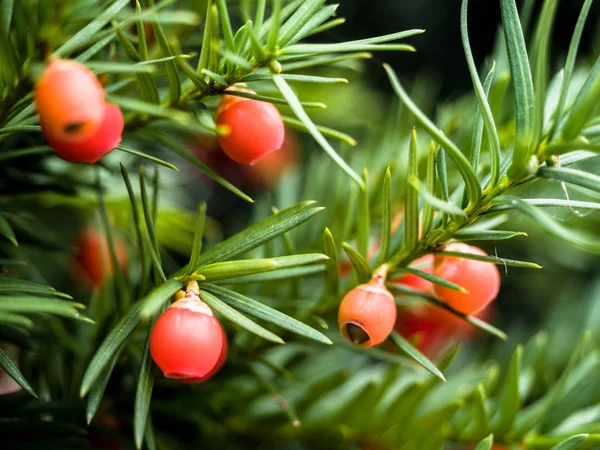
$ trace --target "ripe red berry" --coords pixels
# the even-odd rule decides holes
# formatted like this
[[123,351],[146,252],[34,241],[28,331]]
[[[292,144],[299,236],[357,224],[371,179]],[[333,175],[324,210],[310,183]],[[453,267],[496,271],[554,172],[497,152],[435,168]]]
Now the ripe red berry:
[[338,314],[338,321],[341,333],[348,341],[365,348],[380,344],[389,336],[393,329],[396,317],[396,308],[392,294],[386,289],[382,282],[372,281],[367,284],[360,285],[351,290],[342,300]]
[[266,102],[231,96],[224,95],[217,111],[217,125],[226,129],[226,135],[218,135],[219,144],[228,157],[241,164],[254,164],[262,157],[272,152],[280,149],[283,143],[285,134],[283,121],[280,114],[273,104]]
[[199,299],[198,295],[188,289],[188,295],[172,304],[157,320],[152,330],[150,340],[150,351],[152,358],[167,378],[173,378],[192,383],[205,381],[220,369],[225,360],[227,353],[227,341],[221,325],[208,306]]
[[69,161],[92,164],[116,147],[120,141],[123,128],[123,118],[119,107],[105,102],[105,93],[99,81],[91,71],[81,64],[71,61],[56,59],[49,64],[36,86],[35,93],[35,103],[40,116],[40,123],[46,140],[59,156]]
[[[76,269],[79,275],[79,279],[91,287],[102,287],[107,278],[111,276],[114,272],[114,268],[111,260],[108,242],[104,233],[92,227],[85,229],[78,237],[75,243],[76,250],[75,254],[75,258]],[[126,271],[128,257],[126,248],[122,241],[117,237],[113,235],[115,250],[119,266],[119,270]]]
[[[486,307],[498,294],[500,286],[500,274],[495,264],[493,263],[452,256],[436,255],[434,259],[434,274],[463,288],[468,292],[464,293],[437,285],[433,286],[439,299],[443,301],[456,310],[466,314],[474,314]],[[462,243],[452,243],[446,246],[446,250],[456,252],[486,256],[484,250]]]
[[[412,274],[404,274],[394,279],[393,282],[403,284],[419,292],[429,295],[435,296],[434,284],[422,278]],[[410,266],[427,273],[432,274],[434,269],[433,266],[433,255],[428,254],[413,261]]]

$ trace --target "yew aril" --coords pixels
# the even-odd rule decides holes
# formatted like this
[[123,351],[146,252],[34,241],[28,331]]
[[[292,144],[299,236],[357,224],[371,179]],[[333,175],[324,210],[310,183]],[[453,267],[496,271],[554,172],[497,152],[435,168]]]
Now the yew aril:
[[[393,282],[402,284],[424,294],[435,296],[434,284],[418,276],[411,274],[404,274],[392,280]],[[430,274],[433,274],[434,268],[433,269],[434,260],[433,255],[429,254],[416,259],[409,266]]]
[[36,85],[34,97],[44,135],[49,144],[62,158],[72,162],[93,163],[116,147],[120,141],[123,128],[123,116],[118,106],[106,103],[104,90],[95,75],[86,67],[76,62],[68,60],[54,59],[49,64]]
[[[75,244],[76,249],[74,258],[76,270],[79,279],[85,284],[91,287],[101,288],[105,282],[114,272],[114,267],[112,263],[108,241],[104,233],[93,227],[89,227],[82,232],[77,238]],[[119,270],[125,271],[128,263],[128,256],[126,248],[123,242],[114,234],[113,239]]]
[[[457,311],[470,315],[479,312],[495,299],[499,291],[500,285],[500,274],[494,263],[441,254],[443,255],[435,255],[434,262],[434,274],[465,289],[468,292],[461,292],[437,285],[434,288],[438,298]],[[446,246],[445,250],[469,254],[487,256],[485,252],[479,248],[462,243],[451,243]]]
[[254,164],[266,155],[281,148],[284,140],[285,132],[282,118],[276,107],[271,103],[232,96],[224,95],[217,113],[217,125],[226,131],[217,138],[222,149],[229,158],[241,164]]
[[179,379],[184,382],[193,383],[205,381],[217,372],[225,361],[227,353],[227,340],[224,332],[219,322],[207,305],[199,299],[197,295],[188,291],[187,296],[172,304],[157,320],[152,330],[150,338],[150,351],[152,358],[167,378]]
[[48,143],[55,151],[59,156],[68,161],[75,162],[93,164],[108,153],[118,146],[121,141],[121,137],[124,126],[124,121],[122,113],[119,107],[113,104],[105,103],[104,114],[99,127],[90,135],[84,139],[77,137],[59,137],[50,132],[44,132],[45,136]]
[[372,281],[368,283],[359,285],[353,289],[343,298],[338,311],[338,322],[342,335],[349,341],[354,344],[365,348],[377,345],[385,341],[393,330],[396,317],[396,307],[393,296],[385,287],[382,282]]

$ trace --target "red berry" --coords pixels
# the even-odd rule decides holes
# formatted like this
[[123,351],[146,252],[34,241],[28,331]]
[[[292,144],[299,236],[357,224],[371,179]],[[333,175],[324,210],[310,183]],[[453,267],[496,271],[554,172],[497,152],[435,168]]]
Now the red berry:
[[[111,260],[109,246],[105,234],[94,228],[90,227],[83,232],[77,239],[75,243],[76,248],[75,259],[75,263],[81,279],[86,284],[92,287],[102,287],[107,278],[115,272]],[[120,270],[126,270],[128,257],[125,246],[119,238],[113,235],[115,250]]]
[[50,146],[64,159],[74,162],[94,163],[111,150],[120,142],[123,125],[123,118],[118,106],[105,103],[105,93],[99,81],[91,71],[81,64],[71,61],[56,59],[50,63],[37,83],[35,91],[35,103],[40,116],[42,130]]
[[56,152],[60,156],[67,161],[93,164],[116,147],[121,142],[121,136],[124,126],[124,122],[122,113],[119,107],[113,104],[105,103],[104,115],[98,129],[84,140],[77,138],[59,138],[50,133],[45,133],[46,139],[50,145]]
[[341,302],[338,314],[338,321],[341,332],[346,339],[354,344],[365,348],[377,345],[383,342],[393,330],[396,317],[396,308],[392,294],[382,284],[371,281],[370,283],[357,286],[348,293]]
[[[403,284],[419,292],[429,295],[435,296],[434,284],[422,278],[412,274],[404,274],[392,280],[397,283]],[[427,273],[433,274],[433,255],[428,254],[413,261],[410,266]]]
[[188,382],[198,382],[205,381],[215,373],[223,363],[227,354],[227,341],[221,325],[208,306],[198,298],[197,294],[191,293],[188,289],[188,295],[172,304],[157,320],[151,333],[150,342],[150,352],[155,362],[167,378],[173,378]]
[[[463,288],[468,292],[464,293],[437,285],[433,286],[439,299],[443,301],[456,310],[466,314],[474,314],[486,307],[498,294],[500,286],[500,274],[495,264],[493,263],[452,256],[436,255],[434,259],[434,274]],[[452,243],[446,246],[446,250],[456,252],[486,256],[484,250],[462,243]]]
[[280,114],[273,104],[266,102],[224,95],[217,113],[217,125],[224,128],[227,134],[218,136],[219,144],[228,157],[241,164],[254,164],[262,157],[272,152],[280,149],[283,143],[285,134],[283,121]]

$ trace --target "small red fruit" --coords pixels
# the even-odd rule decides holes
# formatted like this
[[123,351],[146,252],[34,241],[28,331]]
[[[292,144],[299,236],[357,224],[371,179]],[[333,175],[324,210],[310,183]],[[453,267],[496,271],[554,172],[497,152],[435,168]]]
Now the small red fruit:
[[[80,234],[75,243],[76,248],[75,259],[75,263],[81,279],[91,287],[102,287],[107,278],[111,276],[114,272],[114,268],[111,260],[108,242],[104,234],[95,228],[89,227]],[[126,270],[128,258],[126,248],[122,241],[117,237],[113,235],[115,250],[120,270]]]
[[227,134],[218,136],[219,144],[228,157],[241,164],[254,164],[262,157],[272,152],[280,149],[283,143],[285,134],[283,121],[280,114],[273,104],[266,102],[231,96],[224,95],[217,111],[217,125],[226,129]]
[[225,361],[227,353],[227,340],[221,325],[210,309],[198,296],[198,287],[195,283],[193,287],[188,289],[186,296],[172,304],[157,320],[152,330],[150,338],[150,351],[152,358],[167,378],[174,378],[190,383],[204,382],[218,371]]
[[59,138],[50,133],[45,134],[47,141],[57,154],[67,161],[93,164],[112,150],[120,143],[122,133],[124,126],[124,120],[120,108],[116,105],[105,103],[104,114],[99,127],[88,137],[84,139],[76,138]]
[[[435,296],[434,284],[422,278],[412,274],[404,274],[394,279],[393,282],[403,284],[417,291],[428,295]],[[413,261],[410,266],[427,273],[432,274],[434,270],[433,266],[434,260],[433,255],[428,254]]]
[[338,314],[338,321],[341,333],[346,339],[356,345],[366,348],[380,344],[388,337],[393,330],[396,318],[396,308],[393,296],[384,286],[384,280],[376,275],[369,283],[360,285],[351,290],[342,300]]
[[[436,255],[434,259],[434,274],[463,288],[468,292],[464,293],[437,285],[433,286],[439,299],[445,302],[451,307],[465,314],[473,314],[482,310],[497,296],[500,286],[500,275],[495,263],[474,260],[454,256]],[[446,250],[468,254],[488,256],[483,250],[463,243],[452,243],[446,246]]]
[[95,75],[86,67],[73,61],[54,59],[50,63],[37,83],[35,91],[35,103],[40,116],[42,130],[50,146],[63,158],[69,161],[93,164],[101,157],[113,149],[120,141],[123,128],[123,118],[119,107],[105,103],[105,92]]

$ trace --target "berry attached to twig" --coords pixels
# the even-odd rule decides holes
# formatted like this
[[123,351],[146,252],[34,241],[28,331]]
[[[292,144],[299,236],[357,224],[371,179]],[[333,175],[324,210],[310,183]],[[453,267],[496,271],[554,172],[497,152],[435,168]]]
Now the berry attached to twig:
[[68,161],[93,164],[117,146],[121,140],[124,124],[120,108],[105,101],[105,93],[98,79],[88,68],[74,61],[54,59],[50,63],[37,83],[35,91],[35,102],[40,118],[41,127],[48,143],[59,156]]
[[383,342],[393,330],[396,318],[396,308],[393,296],[384,285],[385,277],[377,272],[369,283],[360,285],[351,290],[342,300],[338,314],[338,321],[341,333],[346,339],[354,344],[365,348],[377,345]]
[[221,325],[207,304],[201,301],[198,295],[198,285],[193,281],[188,288],[186,295],[171,305],[157,320],[152,330],[150,340],[150,351],[152,358],[167,378],[174,378],[189,383],[194,383],[206,381],[218,371],[224,363],[227,355],[227,339]]
[[[500,285],[500,274],[494,263],[453,256],[441,255],[434,256],[434,274],[463,288],[468,292],[461,292],[438,285],[433,286],[438,298],[457,311],[470,315],[479,312],[495,299],[499,291]],[[460,253],[487,256],[485,252],[479,248],[462,243],[452,243],[446,246],[446,250]]]
[[[241,164],[254,164],[262,157],[281,148],[284,141],[285,132],[282,118],[276,107],[271,103],[239,97],[224,95],[217,111],[217,125],[225,130],[225,134],[218,136],[219,144],[228,157]],[[253,91],[245,90],[244,91],[254,93]]]

